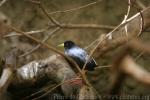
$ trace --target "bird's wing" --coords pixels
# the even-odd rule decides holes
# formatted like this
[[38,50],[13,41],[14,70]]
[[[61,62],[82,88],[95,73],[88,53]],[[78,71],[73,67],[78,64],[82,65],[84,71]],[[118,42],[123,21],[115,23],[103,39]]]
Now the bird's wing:
[[[74,48],[70,49],[65,52],[67,56],[68,55],[68,56],[71,56],[73,58],[77,60],[79,60],[79,59],[84,63],[88,60],[88,63],[87,64],[93,64],[94,66],[97,66],[97,64],[96,61],[93,59],[93,57],[91,57],[88,55],[88,53],[83,49],[79,47]],[[90,58],[89,57],[90,57]]]
[[77,58],[85,62],[87,60],[87,56],[88,56],[87,52],[82,49],[83,48],[77,47],[75,48],[73,48],[67,51],[67,55],[68,55],[72,57]]

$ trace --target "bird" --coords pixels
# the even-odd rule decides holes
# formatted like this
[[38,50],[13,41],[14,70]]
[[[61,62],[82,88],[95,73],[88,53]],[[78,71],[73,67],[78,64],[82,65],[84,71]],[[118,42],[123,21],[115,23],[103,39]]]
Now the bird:
[[94,67],[97,67],[97,63],[96,62],[93,58],[94,57],[90,57],[88,53],[83,49],[77,45],[72,41],[68,40],[69,41],[66,41],[63,43],[57,46],[62,47],[64,47],[64,51],[66,56],[68,56],[74,60],[78,65],[81,69],[82,69],[85,63],[87,62],[86,67],[85,65],[85,70],[92,71],[96,68]]

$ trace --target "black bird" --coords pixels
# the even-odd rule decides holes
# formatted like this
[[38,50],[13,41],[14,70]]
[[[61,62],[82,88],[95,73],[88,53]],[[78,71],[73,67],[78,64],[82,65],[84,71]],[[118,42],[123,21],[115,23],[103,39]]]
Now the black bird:
[[94,69],[97,65],[95,61],[91,56],[89,59],[89,56],[87,52],[83,49],[76,45],[74,42],[70,41],[66,41],[62,44],[58,45],[59,46],[63,46],[65,50],[65,55],[69,56],[70,57],[78,64],[81,69],[82,69],[86,61],[88,60],[87,64],[86,65],[85,69],[89,71],[93,71]]

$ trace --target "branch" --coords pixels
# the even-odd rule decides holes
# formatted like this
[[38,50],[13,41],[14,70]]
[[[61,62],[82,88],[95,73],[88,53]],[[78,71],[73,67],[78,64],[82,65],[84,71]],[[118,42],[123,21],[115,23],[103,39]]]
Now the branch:
[[92,5],[96,4],[102,0],[98,0],[95,2],[89,3],[82,6],[70,9],[69,9],[62,11],[56,11],[48,13],[49,14],[64,13],[69,12],[71,12],[76,10],[80,10],[80,9],[88,7]]
[[[112,69],[112,73],[110,74],[112,74],[111,79],[112,80],[111,83],[112,81],[109,93],[109,95],[113,96],[111,95],[120,95],[120,90],[122,86],[124,81],[125,81],[126,77],[126,73],[125,75],[124,73],[121,69],[122,65],[121,67],[121,64],[124,58],[128,53],[128,50],[124,48],[122,48],[123,50],[124,51],[120,53],[122,54],[118,54],[118,56],[113,63]],[[107,100],[111,100],[111,98],[110,98]],[[117,100],[116,97],[115,100]]]
[[54,22],[54,25],[58,25],[56,26],[61,27],[60,23],[51,16],[50,16],[41,3],[40,0],[39,1],[39,3],[38,4],[41,9],[43,12],[49,19],[53,24]]
[[36,38],[33,37],[15,28],[11,26],[10,25],[10,29],[11,29],[16,32],[22,34],[28,38],[35,41],[36,42],[40,44],[53,51],[61,55],[62,56],[67,60],[73,65],[76,67],[80,74],[83,80],[86,85],[90,86],[90,84],[87,78],[86,79],[86,75],[83,73],[82,72],[82,71],[78,65],[74,60],[69,57],[64,55],[61,51],[57,50],[56,48],[45,43],[44,43]]
[[137,40],[133,40],[131,41],[130,41],[128,45],[130,48],[138,50],[145,53],[150,54],[150,47],[149,46],[150,44],[146,43],[148,44],[141,42],[143,41]]
[[[7,89],[10,84],[13,80],[14,78],[14,74],[16,67],[17,58],[20,52],[19,51],[17,48],[12,48],[7,52],[6,53],[4,57],[4,62],[5,62],[3,66],[1,66],[0,67],[4,68],[3,69],[2,76],[1,74],[0,81],[0,99],[2,99],[3,100],[5,95],[6,95]],[[7,99],[7,96],[6,97]]]
[[[48,27],[38,30],[26,32],[25,33],[29,35],[33,34],[31,35],[44,32],[50,27]],[[13,34],[9,34],[2,36],[5,38],[16,36],[22,36],[22,34],[14,33]]]
[[140,1],[142,0],[136,0],[137,5],[141,8],[144,9],[147,7]]
[[[92,24],[61,24],[61,28],[66,29],[96,29],[107,30],[111,30],[115,28],[115,26],[107,25]],[[57,28],[57,25],[49,25],[48,27],[38,30],[33,31],[25,32],[26,34],[30,35],[33,34],[31,35],[44,32],[49,28]],[[11,37],[14,36],[22,36],[22,34],[14,33],[13,34],[9,34],[2,36],[5,38]]]
[[150,85],[150,72],[147,71],[140,66],[134,62],[133,58],[129,57],[131,56],[126,56],[123,60],[122,64],[121,62],[122,69],[125,73],[131,76],[140,82],[146,84],[146,85]]
[[[91,24],[60,24],[61,26],[61,28],[68,29],[100,29],[111,30],[115,28],[115,26],[107,25]],[[52,27],[57,27],[57,25],[50,25],[50,27],[51,27],[54,28]]]
[[[45,79],[45,77],[48,77],[48,80],[56,82],[59,85],[57,85],[49,90],[46,91],[46,93],[41,95],[41,96],[34,98],[35,100],[49,94],[50,92],[60,85],[62,90],[65,95],[65,97],[69,97],[73,96],[77,97],[78,96],[78,92],[80,89],[84,84],[80,78],[81,82],[82,83],[76,84],[72,84],[73,80],[76,80],[76,75],[72,69],[70,67],[66,61],[62,56],[58,55],[52,55],[54,56],[50,56],[50,57],[43,60],[35,61],[33,61],[17,69],[16,74],[16,78],[12,83],[14,87],[30,87],[35,86],[36,83],[40,83],[40,81]],[[12,88],[11,92],[19,92],[14,88]],[[23,99],[28,99],[36,94],[35,92],[34,94]],[[93,92],[93,94],[93,95],[91,94],[92,98],[94,94]],[[76,88],[76,94],[75,92],[74,88],[75,90]],[[82,94],[82,96],[87,96]],[[37,94],[40,93],[39,91]],[[91,88],[90,86],[89,88]],[[21,89],[20,91],[22,91]],[[87,92],[89,92],[88,90]],[[20,95],[19,93],[18,95]],[[26,84],[27,83],[29,84]],[[92,93],[92,90],[91,91]]]
[[8,0],[3,0],[1,1],[0,2],[0,6],[1,6]]
[[[32,53],[36,50],[42,45],[40,44],[38,44],[38,45],[27,52],[19,56],[19,57],[23,57],[28,55]],[[46,42],[52,35],[53,34],[61,28],[58,27],[52,31],[50,33],[49,32],[47,36],[46,34],[46,36],[42,41],[42,42]]]
[[[76,77],[76,75],[73,70],[72,70],[68,64],[64,59],[62,56],[58,55],[52,55],[54,56],[50,56],[50,57],[43,60],[35,61],[33,61],[17,69],[16,78],[15,82],[14,80],[15,86],[19,87],[21,85],[22,87],[26,86],[27,87],[31,86],[36,83],[40,83],[39,79],[40,80],[44,80],[46,76],[47,77],[49,78],[47,79],[56,82],[58,83],[56,84],[62,83],[60,82],[66,81],[72,79]],[[73,90],[71,89],[75,86],[69,85],[68,86],[62,89],[62,90],[66,96],[71,96],[69,95],[73,94]],[[70,88],[68,91],[67,88]],[[15,89],[12,91],[16,91]],[[68,84],[70,83],[65,83]],[[62,86],[64,85],[63,83]],[[26,84],[27,83],[29,84]]]
[[[127,19],[127,23],[125,25],[127,26],[128,32],[128,38],[126,35],[125,27],[121,27],[117,30],[111,33],[112,35],[112,39],[107,39],[105,38],[103,39],[102,40],[96,39],[100,41],[100,40],[102,41],[103,40],[103,43],[100,45],[99,46],[95,53],[96,57],[100,57],[98,56],[105,54],[104,52],[110,50],[119,46],[126,43],[127,42],[131,39],[139,36],[139,33],[141,33],[141,28],[144,28],[143,29],[143,30],[150,26],[150,19],[149,21],[150,15],[150,7],[149,7],[145,9],[140,13],[138,13],[131,17],[132,18]],[[142,19],[143,20],[143,21],[142,20],[141,22],[141,13],[143,17]],[[105,35],[108,36],[108,35],[109,34]],[[143,23],[143,22],[144,21],[144,24]],[[142,25],[142,27],[140,26]]]

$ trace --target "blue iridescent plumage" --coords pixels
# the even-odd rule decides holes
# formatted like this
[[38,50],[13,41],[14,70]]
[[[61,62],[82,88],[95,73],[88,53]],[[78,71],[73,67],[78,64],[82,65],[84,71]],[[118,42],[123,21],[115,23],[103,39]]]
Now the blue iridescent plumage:
[[94,69],[97,65],[95,61],[91,56],[89,59],[89,56],[87,52],[83,49],[81,48],[71,41],[65,41],[64,44],[65,51],[65,55],[69,56],[70,57],[75,61],[76,61],[76,63],[80,66],[78,67],[83,68],[83,66],[88,59],[88,61],[86,65],[85,69],[90,71],[94,70]]

